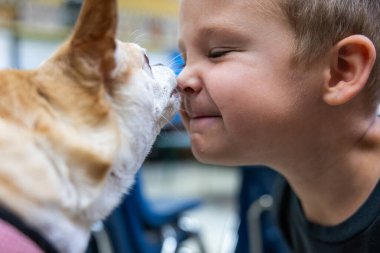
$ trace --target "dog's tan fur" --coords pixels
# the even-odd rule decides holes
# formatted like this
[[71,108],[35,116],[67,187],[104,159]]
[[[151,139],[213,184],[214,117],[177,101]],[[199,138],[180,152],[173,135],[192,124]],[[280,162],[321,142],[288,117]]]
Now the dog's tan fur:
[[6,70],[0,73],[0,204],[8,208],[45,236],[59,251],[71,253],[81,252],[85,249],[91,224],[97,220],[105,217],[117,204],[121,196],[133,182],[133,175],[141,165],[159,131],[165,122],[164,118],[170,118],[178,108],[179,98],[171,93],[175,87],[175,80],[173,74],[163,67],[153,68],[154,78],[147,68],[143,50],[135,44],[121,43],[115,39],[117,20],[116,0],[86,0],[73,33],[69,40],[60,47],[56,53],[36,70],[28,71]]

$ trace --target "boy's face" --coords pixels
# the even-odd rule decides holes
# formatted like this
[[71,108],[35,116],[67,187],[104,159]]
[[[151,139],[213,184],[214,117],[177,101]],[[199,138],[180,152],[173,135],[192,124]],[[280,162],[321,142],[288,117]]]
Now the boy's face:
[[246,165],[258,163],[270,163],[273,157],[282,158],[289,149],[296,148],[295,137],[310,136],[304,129],[305,124],[312,124],[310,115],[314,113],[312,105],[320,92],[317,84],[321,81],[318,71],[306,74],[291,69],[290,64],[292,57],[293,33],[279,15],[273,15],[266,0],[182,0],[181,5],[179,40],[180,47],[186,60],[186,66],[178,78],[183,97],[183,111],[181,112],[185,126],[191,137],[192,149],[195,156],[202,162],[229,165]]

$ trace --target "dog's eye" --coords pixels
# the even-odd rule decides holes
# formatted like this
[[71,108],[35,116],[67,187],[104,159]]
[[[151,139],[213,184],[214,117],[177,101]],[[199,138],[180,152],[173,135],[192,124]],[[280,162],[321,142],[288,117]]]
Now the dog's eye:
[[153,77],[153,73],[150,65],[148,56],[145,54],[144,53],[144,58],[145,60],[143,66],[143,70],[147,72],[151,77]]

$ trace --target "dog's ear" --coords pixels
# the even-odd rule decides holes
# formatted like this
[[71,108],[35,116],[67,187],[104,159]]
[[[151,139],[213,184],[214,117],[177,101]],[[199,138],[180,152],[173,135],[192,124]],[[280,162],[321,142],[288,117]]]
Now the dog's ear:
[[117,0],[84,0],[82,7],[71,38],[70,37],[69,45],[70,59],[75,68],[83,75],[89,75],[94,77],[94,73],[101,73],[100,78],[105,79],[110,78],[110,75],[116,64],[114,55],[116,48],[116,35],[118,15],[117,14]]

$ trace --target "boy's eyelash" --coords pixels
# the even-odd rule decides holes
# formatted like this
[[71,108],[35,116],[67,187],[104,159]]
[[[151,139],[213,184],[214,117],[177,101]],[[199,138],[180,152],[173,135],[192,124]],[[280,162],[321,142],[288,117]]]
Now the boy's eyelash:
[[219,49],[215,50],[211,50],[209,51],[207,56],[210,58],[218,58],[223,56],[233,51],[234,50],[228,49]]
[[[223,56],[227,54],[238,50],[229,49],[225,48],[227,49],[219,49],[211,50],[207,53],[207,57],[212,58],[218,58]],[[186,67],[186,58],[183,54],[182,57],[182,62],[178,67],[182,69]]]

